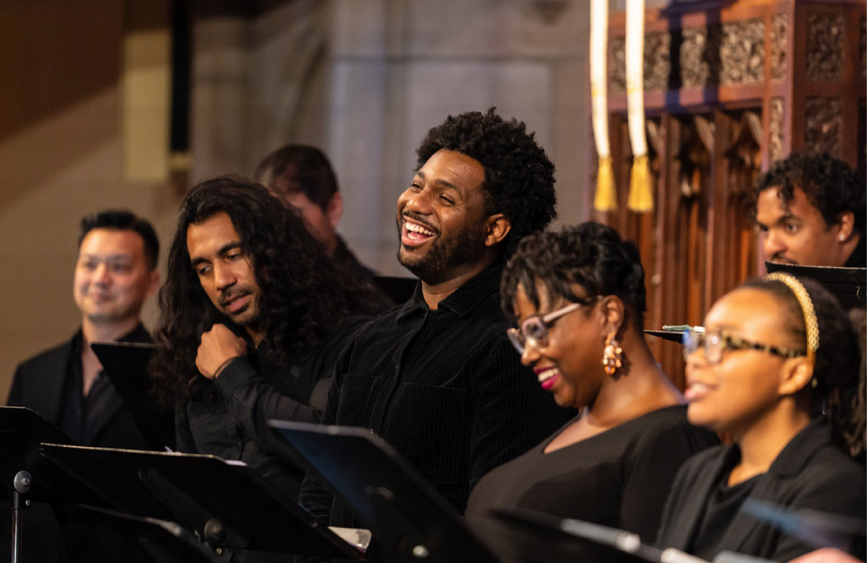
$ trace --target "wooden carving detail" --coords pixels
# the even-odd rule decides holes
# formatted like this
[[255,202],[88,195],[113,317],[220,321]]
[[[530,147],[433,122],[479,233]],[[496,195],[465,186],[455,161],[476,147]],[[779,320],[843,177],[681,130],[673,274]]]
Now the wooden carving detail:
[[765,55],[764,38],[764,21],[760,19],[754,19],[722,24],[722,39],[720,47],[721,71],[720,84],[725,85],[760,83],[764,80],[764,59]]
[[719,33],[712,33],[715,29],[711,27],[711,34],[706,27],[687,27],[682,30],[682,38],[679,55],[681,73],[680,81],[684,88],[704,87],[718,84],[718,80],[720,66],[719,55]]
[[786,50],[787,46],[788,14],[776,14],[772,17],[771,40],[770,51],[771,63],[770,76],[771,80],[782,80],[786,77],[787,69]]
[[845,20],[843,14],[831,13],[809,13],[807,17],[806,73],[809,80],[819,82],[840,80],[842,76],[844,46],[843,42],[845,27]]
[[645,35],[644,44],[644,91],[658,91],[667,89],[671,67],[670,54],[671,36],[666,32],[654,32]]
[[811,149],[818,152],[825,151],[836,157],[841,157],[841,133],[843,116],[841,98],[812,97],[805,100],[805,148]]
[[769,124],[769,140],[768,144],[769,158],[771,162],[783,159],[783,134],[784,104],[783,99],[778,97],[770,99]]

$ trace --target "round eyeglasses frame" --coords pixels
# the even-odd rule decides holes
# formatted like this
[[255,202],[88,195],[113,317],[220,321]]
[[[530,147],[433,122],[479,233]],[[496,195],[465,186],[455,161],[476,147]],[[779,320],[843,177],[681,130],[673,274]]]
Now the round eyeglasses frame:
[[534,315],[529,317],[522,322],[520,328],[509,328],[507,332],[508,338],[519,354],[523,355],[528,344],[538,349],[548,347],[548,329],[552,327],[555,321],[564,316],[575,311],[581,307],[597,301],[598,297],[585,300],[571,303],[561,308],[543,315]]
[[755,350],[786,358],[793,358],[807,355],[806,351],[801,351],[758,343],[730,335],[723,331],[700,332],[693,329],[687,329],[682,336],[684,360],[688,358],[692,353],[703,347],[706,361],[709,365],[715,365],[721,362],[726,350]]

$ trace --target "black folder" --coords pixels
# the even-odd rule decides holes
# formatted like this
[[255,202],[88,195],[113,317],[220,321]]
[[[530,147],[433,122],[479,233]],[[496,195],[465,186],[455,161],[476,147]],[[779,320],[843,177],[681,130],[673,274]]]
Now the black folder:
[[768,273],[779,272],[788,273],[796,277],[812,279],[818,282],[830,292],[836,296],[842,308],[847,311],[857,307],[863,308],[867,302],[867,294],[865,290],[867,286],[867,268],[834,267],[822,266],[795,265],[777,262],[765,262]]
[[214,456],[43,444],[43,455],[93,490],[102,500],[117,510],[145,517],[176,521],[203,537],[213,546],[326,557],[362,559],[362,553],[315,520],[313,516],[294,501],[284,495],[250,467],[240,462],[228,461]]
[[283,440],[353,508],[371,529],[384,548],[386,561],[401,561],[424,560],[431,563],[450,562],[494,563],[499,560],[470,530],[453,507],[438,494],[389,444],[366,429],[323,426],[304,423],[270,420],[269,424]]
[[151,380],[148,366],[156,348],[155,344],[128,342],[95,342],[90,345],[118,394],[152,449],[162,450],[166,448],[175,449],[174,413],[167,407],[157,404],[150,391]]

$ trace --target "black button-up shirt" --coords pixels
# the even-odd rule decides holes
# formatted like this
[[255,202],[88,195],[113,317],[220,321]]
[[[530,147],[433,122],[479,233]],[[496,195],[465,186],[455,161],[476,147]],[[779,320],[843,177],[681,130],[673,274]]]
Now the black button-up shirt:
[[[568,420],[574,412],[557,407],[552,398],[540,388],[532,371],[522,366],[505,333],[509,325],[499,307],[499,282],[503,267],[495,264],[468,281],[431,311],[425,303],[419,283],[411,300],[367,323],[343,352],[337,367],[322,423],[368,428],[386,440],[461,513],[465,507],[471,489],[486,472],[530,449]],[[322,519],[330,513],[331,525],[357,525],[351,514],[328,494],[321,482],[309,472],[302,489],[301,501]]]

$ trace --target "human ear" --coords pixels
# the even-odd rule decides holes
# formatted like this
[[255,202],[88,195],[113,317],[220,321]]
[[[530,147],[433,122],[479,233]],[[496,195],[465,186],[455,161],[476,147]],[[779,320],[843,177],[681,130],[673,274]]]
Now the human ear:
[[342,216],[343,210],[343,200],[340,192],[335,192],[329,199],[325,211],[332,229],[336,228],[339,221]]
[[626,313],[624,303],[616,296],[608,296],[603,299],[600,308],[602,314],[606,335],[612,332],[619,333],[624,321]]
[[783,370],[778,388],[779,395],[793,395],[800,391],[809,384],[813,377],[814,369],[813,363],[804,357],[788,359],[783,366]]
[[160,273],[155,267],[149,274],[148,286],[145,295],[147,298],[158,290],[160,282]]
[[511,223],[505,215],[501,214],[490,215],[486,220],[487,225],[486,229],[485,246],[492,247],[503,241],[511,230]]

